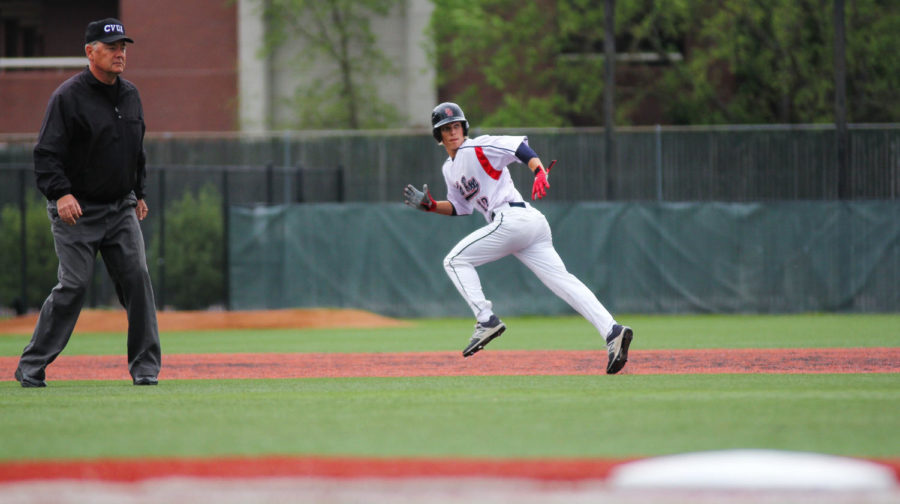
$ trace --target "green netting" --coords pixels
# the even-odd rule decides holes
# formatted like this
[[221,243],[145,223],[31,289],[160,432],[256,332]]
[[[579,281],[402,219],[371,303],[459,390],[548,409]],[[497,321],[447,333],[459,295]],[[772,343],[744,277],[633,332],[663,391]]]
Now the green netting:
[[[552,225],[556,247],[570,271],[587,284],[613,313],[773,313],[819,311],[900,312],[900,201],[861,202],[693,203],[614,203],[538,204]],[[442,269],[442,258],[457,241],[484,222],[479,216],[449,218],[417,212],[401,204],[320,204],[230,209],[230,248],[231,300],[233,309],[304,307],[351,307],[402,317],[471,315]],[[500,315],[557,314],[573,312],[512,256],[479,268],[487,295]]]

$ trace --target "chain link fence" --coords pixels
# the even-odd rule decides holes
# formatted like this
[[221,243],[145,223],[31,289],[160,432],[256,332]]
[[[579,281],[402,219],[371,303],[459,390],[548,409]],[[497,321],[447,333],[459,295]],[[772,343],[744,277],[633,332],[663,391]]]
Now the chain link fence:
[[[437,198],[444,198],[440,167],[447,154],[426,131],[383,131],[379,132],[291,132],[260,136],[233,134],[201,135],[150,135],[145,142],[149,162],[148,201],[150,216],[142,223],[158,302],[161,307],[229,307],[228,248],[228,207],[314,203],[399,202],[402,186],[428,184]],[[900,125],[850,125],[850,166],[838,166],[834,126],[824,125],[620,128],[615,132],[615,166],[604,166],[606,148],[602,129],[491,130],[491,134],[523,134],[546,164],[557,158],[547,202],[609,201],[686,201],[747,202],[854,199],[861,200],[897,200],[900,193]],[[34,183],[31,159],[34,137],[0,137],[0,309],[35,310],[55,282],[55,264],[38,264],[36,246],[45,247],[50,223],[27,215],[41,212],[44,202]],[[87,302],[91,306],[115,305],[114,290],[99,259]],[[531,175],[523,166],[513,165],[510,172],[523,194],[531,184]],[[850,187],[838,190],[843,170]],[[190,277],[211,268],[204,280]],[[470,137],[489,133],[473,128]]]

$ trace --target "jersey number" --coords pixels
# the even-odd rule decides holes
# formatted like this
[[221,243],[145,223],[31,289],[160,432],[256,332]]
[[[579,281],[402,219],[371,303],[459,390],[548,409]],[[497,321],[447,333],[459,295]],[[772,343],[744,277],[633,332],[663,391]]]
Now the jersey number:
[[481,197],[476,200],[476,204],[484,211],[487,212],[489,208],[489,203],[487,198],[485,197]]

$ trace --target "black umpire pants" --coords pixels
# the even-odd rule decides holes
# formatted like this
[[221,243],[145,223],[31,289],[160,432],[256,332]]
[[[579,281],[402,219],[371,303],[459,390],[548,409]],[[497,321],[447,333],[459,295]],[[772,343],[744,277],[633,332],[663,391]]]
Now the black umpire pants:
[[86,293],[92,279],[96,255],[100,253],[113,280],[119,300],[126,310],[128,323],[127,351],[129,372],[134,377],[157,377],[161,364],[161,353],[154,296],[147,264],[143,237],[135,211],[136,199],[133,193],[115,203],[92,203],[79,201],[84,213],[72,227],[62,221],[58,214],[55,201],[50,201],[47,206],[57,255],[59,259],[58,283],[43,304],[31,341],[25,348],[19,362],[19,370],[25,378],[35,381],[44,381],[45,369],[62,352],[69,340],[81,311]]

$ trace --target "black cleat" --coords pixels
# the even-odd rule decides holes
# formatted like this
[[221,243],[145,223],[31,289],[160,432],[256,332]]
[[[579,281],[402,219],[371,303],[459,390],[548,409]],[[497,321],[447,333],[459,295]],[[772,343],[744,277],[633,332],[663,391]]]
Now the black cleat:
[[607,374],[616,374],[624,367],[627,361],[627,355],[629,347],[633,338],[633,331],[629,326],[614,325],[610,334],[606,339],[609,358],[607,368]]
[[488,322],[483,323],[479,322],[475,324],[475,331],[468,345],[463,351],[463,357],[468,357],[476,353],[485,347],[489,342],[498,337],[505,331],[506,326],[496,315],[492,315]]

